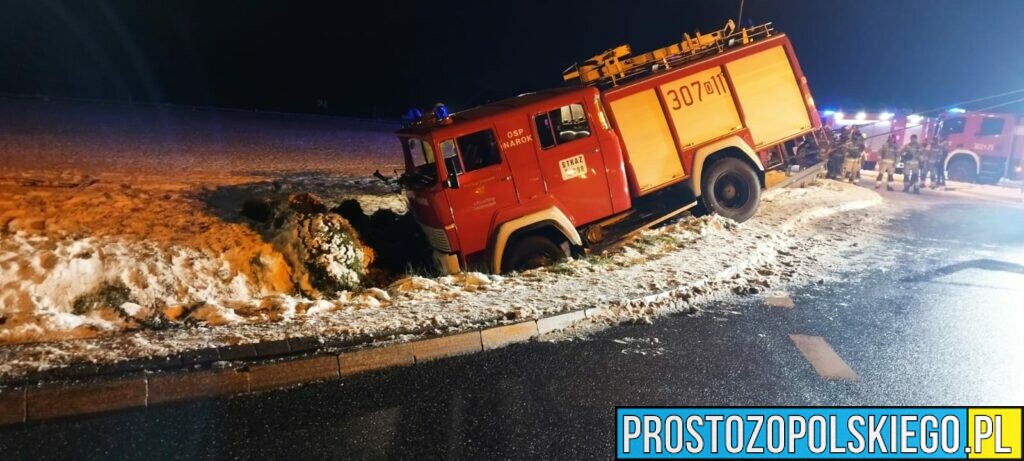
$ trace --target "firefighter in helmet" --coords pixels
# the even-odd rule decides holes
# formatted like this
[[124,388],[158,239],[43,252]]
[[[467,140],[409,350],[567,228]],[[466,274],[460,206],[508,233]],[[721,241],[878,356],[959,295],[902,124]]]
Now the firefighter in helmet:
[[850,135],[851,140],[856,144],[863,150],[865,143],[865,137],[860,130],[858,125],[854,125],[851,130]]
[[925,188],[930,173],[931,157],[932,151],[934,147],[934,141],[931,139],[926,139],[922,146],[919,168],[919,182],[921,188]]
[[844,175],[851,183],[858,179],[860,175],[861,162],[865,144],[863,135],[860,131],[858,126],[853,126],[849,134],[848,142],[844,143],[845,157],[843,165]]
[[849,141],[850,127],[845,125],[841,130],[838,139],[832,145],[829,154],[827,169],[827,177],[831,179],[839,179],[842,175],[843,160],[845,155],[845,144]]
[[796,149],[798,159],[797,161],[801,168],[810,166],[819,162],[820,153],[820,149],[814,137],[810,135],[805,135]]
[[885,143],[879,148],[878,175],[876,180],[875,189],[879,189],[882,184],[883,176],[887,175],[886,188],[889,192],[894,190],[892,186],[895,169],[895,164],[899,155],[899,152],[894,135],[890,135]]
[[903,184],[904,182],[903,192],[912,192],[916,194],[920,192],[920,187],[918,183],[920,173],[920,169],[923,147],[918,141],[917,134],[911,136],[910,142],[901,149],[900,158],[904,165],[903,172]]
[[947,158],[949,149],[949,143],[948,139],[935,141],[930,158],[931,164],[932,184],[931,186],[933,190],[939,186],[945,186],[945,162]]

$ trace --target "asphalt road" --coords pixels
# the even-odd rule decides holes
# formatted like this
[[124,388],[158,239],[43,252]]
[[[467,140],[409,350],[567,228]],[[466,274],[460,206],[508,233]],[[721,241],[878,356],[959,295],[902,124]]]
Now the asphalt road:
[[[0,447],[5,459],[239,458],[356,459],[400,458],[609,458],[614,453],[614,406],[627,405],[1024,405],[1024,241],[1024,208],[1013,204],[953,199],[935,193],[918,196],[884,193],[904,210],[892,226],[887,248],[842,275],[840,282],[811,285],[790,293],[793,308],[769,306],[763,298],[751,297],[712,306],[702,314],[660,318],[652,325],[619,326],[575,342],[519,344],[505,349],[281,391],[0,429]],[[825,380],[789,338],[794,334],[820,337],[856,376],[855,380]],[[895,269],[881,270],[881,260],[896,260]]]

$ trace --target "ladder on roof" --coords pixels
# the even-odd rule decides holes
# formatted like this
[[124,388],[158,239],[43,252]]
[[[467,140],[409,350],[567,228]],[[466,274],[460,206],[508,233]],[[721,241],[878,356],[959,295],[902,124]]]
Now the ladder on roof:
[[688,34],[684,34],[683,41],[633,57],[629,45],[621,45],[599,54],[580,64],[576,64],[563,71],[563,79],[568,82],[576,80],[583,85],[596,85],[609,83],[615,85],[625,80],[673,67],[725,51],[731,48],[769,37],[774,33],[770,23],[737,30],[734,22],[730,19],[722,29],[706,34],[697,33],[692,37]]

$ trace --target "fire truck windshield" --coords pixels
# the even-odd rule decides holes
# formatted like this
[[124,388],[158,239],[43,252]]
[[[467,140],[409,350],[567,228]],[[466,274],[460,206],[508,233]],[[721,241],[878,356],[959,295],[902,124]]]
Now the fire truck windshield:
[[434,150],[430,142],[416,138],[407,138],[404,143],[404,153],[411,168],[408,173],[419,177],[421,181],[428,179],[432,182],[436,182],[437,178],[436,160]]

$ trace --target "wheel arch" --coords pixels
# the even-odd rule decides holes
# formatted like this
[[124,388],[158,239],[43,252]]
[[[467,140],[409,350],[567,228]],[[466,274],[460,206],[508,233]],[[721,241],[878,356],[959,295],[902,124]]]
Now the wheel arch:
[[566,215],[558,207],[550,207],[530,213],[520,217],[509,220],[499,225],[495,233],[491,258],[491,270],[496,273],[500,273],[503,259],[509,243],[519,237],[536,233],[555,232],[564,238],[571,244],[577,246],[582,246],[582,239],[578,232]]
[[700,148],[695,152],[693,165],[692,184],[694,195],[700,198],[702,187],[702,178],[704,167],[722,158],[731,157],[737,158],[747,163],[754,169],[763,188],[765,184],[764,168],[755,152],[741,137],[734,135],[715,142]]

